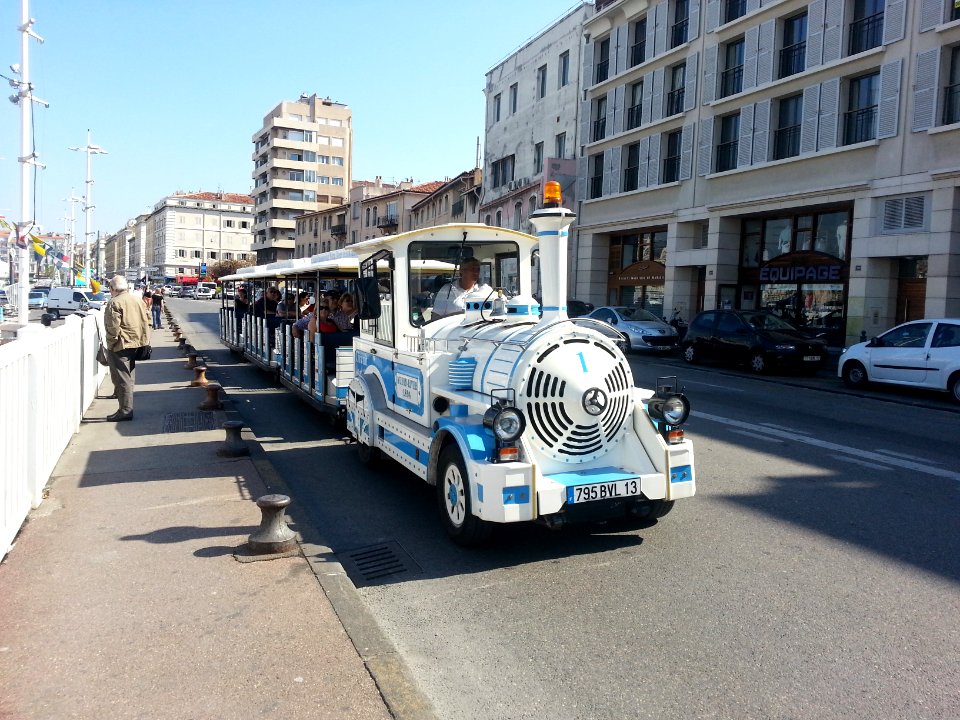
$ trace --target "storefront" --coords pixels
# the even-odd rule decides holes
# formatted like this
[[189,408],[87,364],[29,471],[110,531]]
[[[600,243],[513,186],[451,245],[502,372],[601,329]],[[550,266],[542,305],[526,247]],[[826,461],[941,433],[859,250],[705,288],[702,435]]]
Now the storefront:
[[647,232],[619,235],[610,237],[608,282],[607,295],[609,304],[635,306],[645,309],[658,317],[664,317],[664,295],[667,236],[666,227]]
[[743,219],[738,286],[720,286],[720,306],[768,310],[797,326],[822,332],[829,346],[844,345],[848,285],[852,206],[792,214]]

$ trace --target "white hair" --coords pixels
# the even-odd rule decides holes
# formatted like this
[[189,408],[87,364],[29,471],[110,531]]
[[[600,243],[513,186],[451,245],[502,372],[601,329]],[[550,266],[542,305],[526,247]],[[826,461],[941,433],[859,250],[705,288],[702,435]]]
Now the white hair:
[[113,289],[118,290],[128,290],[128,284],[126,279],[124,276],[116,275],[110,280],[110,285]]

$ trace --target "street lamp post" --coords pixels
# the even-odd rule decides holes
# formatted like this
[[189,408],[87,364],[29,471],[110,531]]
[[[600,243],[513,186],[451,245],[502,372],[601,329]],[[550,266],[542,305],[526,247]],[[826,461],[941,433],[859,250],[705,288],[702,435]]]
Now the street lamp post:
[[108,154],[106,150],[99,146],[91,144],[91,134],[88,128],[86,147],[73,146],[67,149],[74,151],[85,152],[87,156],[86,165],[86,182],[84,213],[85,226],[84,231],[84,270],[86,287],[88,291],[92,291],[89,266],[89,253],[90,235],[92,234],[91,215],[95,206],[92,203],[92,187],[93,181],[91,176],[92,170],[91,156],[97,154]]

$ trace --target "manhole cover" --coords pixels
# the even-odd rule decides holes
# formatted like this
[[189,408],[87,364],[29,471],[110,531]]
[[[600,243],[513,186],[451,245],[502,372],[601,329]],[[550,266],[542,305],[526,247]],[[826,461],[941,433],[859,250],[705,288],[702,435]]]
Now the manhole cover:
[[364,547],[337,554],[338,559],[356,587],[379,585],[394,581],[398,575],[421,572],[421,568],[417,564],[395,540],[387,543]]
[[169,433],[188,432],[206,430],[213,430],[217,428],[217,418],[214,412],[196,411],[191,412],[171,413],[164,415],[163,427],[162,432]]

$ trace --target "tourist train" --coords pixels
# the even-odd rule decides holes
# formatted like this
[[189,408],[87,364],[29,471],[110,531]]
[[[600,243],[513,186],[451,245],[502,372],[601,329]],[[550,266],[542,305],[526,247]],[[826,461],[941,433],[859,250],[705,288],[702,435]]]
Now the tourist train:
[[223,279],[226,299],[234,288],[245,287],[251,307],[271,286],[317,298],[335,287],[351,293],[357,300],[355,328],[333,332],[304,332],[266,312],[238,314],[228,299],[221,309],[221,342],[266,370],[277,373],[283,385],[345,425],[364,464],[389,457],[435,487],[442,522],[452,539],[465,546],[482,542],[496,524],[533,520],[555,528],[568,522],[618,517],[659,518],[671,510],[676,500],[695,495],[694,448],[682,429],[691,407],[676,378],[658,378],[655,389],[636,388],[620,334],[606,323],[566,315],[567,235],[575,214],[562,207],[558,183],[546,183],[543,206],[530,216],[537,236],[503,228],[457,222],[359,242],[347,249],[245,269]]

